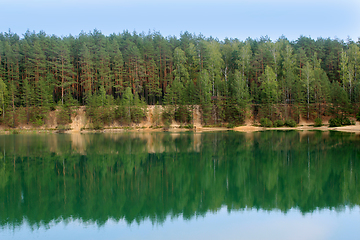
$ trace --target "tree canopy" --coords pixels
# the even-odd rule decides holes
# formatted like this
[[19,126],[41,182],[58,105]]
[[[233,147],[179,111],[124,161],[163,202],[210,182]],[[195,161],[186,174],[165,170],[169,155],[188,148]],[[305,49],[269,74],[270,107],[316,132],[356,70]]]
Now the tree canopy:
[[[288,107],[293,104],[301,105],[304,112],[308,113],[310,104],[329,103],[330,87],[323,87],[336,83],[344,90],[349,103],[359,103],[360,97],[360,59],[359,42],[319,38],[315,40],[301,35],[296,41],[290,41],[283,36],[273,41],[267,37],[242,41],[235,38],[222,41],[186,32],[181,34],[179,38],[173,36],[165,37],[158,32],[140,33],[125,32],[107,36],[96,30],[88,33],[81,32],[78,36],[59,37],[41,32],[37,33],[28,31],[21,37],[11,32],[0,33],[0,101],[2,105],[1,113],[3,121],[12,126],[19,122],[18,109],[25,109],[27,122],[41,122],[46,111],[64,103],[67,95],[82,105],[89,104],[91,98],[100,92],[114,99],[121,99],[128,95],[128,89],[137,97],[147,104],[162,104],[201,105],[202,112],[223,121],[233,119],[240,112],[229,110],[234,104],[244,109],[244,104],[284,104]],[[286,109],[285,118],[289,115]]]

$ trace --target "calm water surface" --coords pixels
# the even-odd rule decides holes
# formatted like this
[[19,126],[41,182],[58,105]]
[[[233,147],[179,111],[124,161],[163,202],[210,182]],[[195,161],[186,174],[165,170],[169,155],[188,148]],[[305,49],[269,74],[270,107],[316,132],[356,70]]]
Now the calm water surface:
[[0,135],[0,239],[206,239],[357,239],[360,235],[360,136],[348,133],[326,132],[267,131],[255,133],[220,132],[214,133],[150,133],[94,134]]

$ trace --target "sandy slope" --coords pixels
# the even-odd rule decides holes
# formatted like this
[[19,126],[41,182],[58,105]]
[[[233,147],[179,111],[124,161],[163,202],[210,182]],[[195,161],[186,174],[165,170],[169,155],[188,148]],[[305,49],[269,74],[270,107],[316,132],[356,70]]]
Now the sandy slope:
[[[193,116],[194,120],[192,124],[194,125],[194,129],[189,131],[199,132],[214,131],[223,131],[232,130],[242,132],[252,132],[268,130],[299,130],[304,131],[315,130],[328,131],[330,130],[348,132],[352,132],[360,134],[360,122],[356,122],[356,125],[332,128],[328,127],[328,119],[322,119],[325,126],[313,128],[314,122],[301,119],[298,127],[294,128],[283,127],[279,128],[265,128],[257,126],[254,126],[254,119],[246,119],[245,125],[229,129],[225,127],[202,127],[201,113],[199,107],[200,106],[194,106]],[[149,132],[163,131],[163,128],[153,128],[156,126],[163,126],[160,117],[164,107],[160,106],[148,106],[146,119],[138,124],[132,124],[129,126],[125,126],[115,121],[112,125],[105,126],[105,130],[101,130],[105,132],[142,131]],[[72,117],[72,122],[69,127],[72,129],[68,133],[84,132],[81,130],[91,128],[91,123],[86,116],[86,108],[82,106],[76,109],[76,113]],[[56,129],[57,126],[56,121],[56,111],[54,111],[49,114],[44,126],[38,127],[37,128],[29,125],[23,125],[16,128],[17,130],[24,131],[49,131],[49,129]],[[188,131],[190,130],[181,127],[180,123],[173,121],[170,127],[169,131],[174,132],[179,132]],[[0,130],[3,130],[3,133],[9,133],[9,130],[5,130],[5,126],[0,126]]]

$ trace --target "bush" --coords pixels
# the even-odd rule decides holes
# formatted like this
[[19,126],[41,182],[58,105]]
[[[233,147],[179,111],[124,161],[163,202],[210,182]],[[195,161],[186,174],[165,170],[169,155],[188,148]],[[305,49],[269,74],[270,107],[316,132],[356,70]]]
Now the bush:
[[72,111],[70,107],[62,106],[60,110],[58,111],[57,116],[57,124],[62,125],[69,124],[67,123],[72,123],[71,117]]
[[168,122],[169,126],[172,120],[173,120],[173,116],[170,110],[166,109],[164,112],[163,110],[162,117],[164,123],[167,122]]
[[163,129],[164,131],[168,131],[170,127],[170,125],[171,125],[169,120],[164,120],[164,125]]
[[274,123],[274,127],[280,127],[284,126],[284,121],[280,120],[275,120]]
[[341,119],[339,118],[331,118],[329,121],[329,127],[337,127],[341,126]]
[[12,130],[11,133],[12,134],[19,134],[20,132],[19,131],[15,129],[16,130]]
[[39,118],[34,119],[32,120],[32,124],[36,127],[40,127],[40,126],[44,125],[44,120],[43,119],[39,117]]
[[272,127],[273,125],[272,121],[267,118],[261,118],[260,121],[260,125],[263,127]]
[[343,118],[336,117],[338,118],[331,118],[329,121],[329,127],[337,127],[349,125],[355,125],[355,121],[349,121],[351,120],[347,117],[341,117]]
[[235,124],[231,123],[230,122],[227,126],[227,128],[234,128],[235,126]]
[[139,123],[145,118],[146,114],[145,109],[141,106],[135,106],[131,108],[131,120],[135,123]]
[[360,111],[359,111],[356,116],[356,120],[359,121],[360,121]]
[[193,124],[187,124],[189,125],[184,126],[184,128],[189,129],[193,129],[194,128]]
[[314,127],[319,127],[323,125],[322,123],[322,119],[320,118],[316,118],[315,121]]
[[101,130],[105,127],[104,126],[103,122],[97,121],[96,121],[92,123],[92,128],[95,130]]
[[192,119],[192,113],[187,107],[187,106],[180,105],[176,110],[175,108],[175,120],[181,123],[189,123]]
[[289,119],[285,121],[284,125],[290,127],[295,127],[298,125],[296,123],[293,119]]
[[350,118],[345,117],[343,119],[342,117],[341,124],[345,126],[346,125],[351,125],[351,123],[349,119]]
[[56,128],[58,133],[62,133],[68,130],[72,130],[71,129],[69,126],[63,125],[58,125]]

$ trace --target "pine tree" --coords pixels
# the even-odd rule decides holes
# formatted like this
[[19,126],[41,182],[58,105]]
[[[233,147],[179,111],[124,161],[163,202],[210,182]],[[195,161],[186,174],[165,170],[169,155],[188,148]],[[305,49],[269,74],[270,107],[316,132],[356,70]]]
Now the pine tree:
[[58,46],[57,53],[57,61],[55,62],[56,74],[57,77],[60,81],[57,86],[60,87],[61,91],[61,104],[64,104],[64,97],[66,93],[71,94],[73,90],[69,88],[76,82],[73,81],[73,77],[74,73],[72,69],[72,65],[70,59],[70,55],[69,48],[66,43],[67,42],[61,41],[60,41]]
[[212,108],[211,101],[211,83],[207,71],[202,71],[200,77],[200,86],[201,84],[200,93],[200,105],[202,113],[202,117],[203,117],[202,121],[207,125],[211,119],[211,112]]
[[276,81],[276,77],[275,73],[271,67],[267,66],[266,65],[265,71],[261,78],[262,99],[263,103],[267,105],[268,110],[268,114],[271,119],[273,119],[273,105],[278,102],[279,95],[279,91],[278,82]]
[[2,111],[1,112],[3,120],[4,120],[5,114],[5,102],[7,95],[7,87],[5,83],[4,82],[0,76],[0,103],[2,107]]
[[285,117],[288,118],[288,104],[292,102],[292,89],[294,84],[296,80],[295,65],[296,64],[295,57],[293,54],[293,50],[291,46],[287,44],[286,43],[285,50],[283,53],[283,60],[284,58],[283,67],[283,80],[281,84],[282,91],[283,95],[283,99],[285,108]]
[[94,74],[93,67],[93,63],[92,58],[90,52],[86,43],[83,43],[80,54],[81,77],[82,81],[81,84],[83,88],[84,98],[83,97],[84,102],[88,103],[92,95],[93,88],[93,78]]
[[302,83],[303,81],[303,86],[305,89],[306,96],[305,99],[306,99],[307,113],[306,111],[307,120],[309,120],[310,108],[310,104],[311,94],[313,91],[314,73],[313,66],[308,62],[307,61],[305,65],[303,68],[303,76]]

